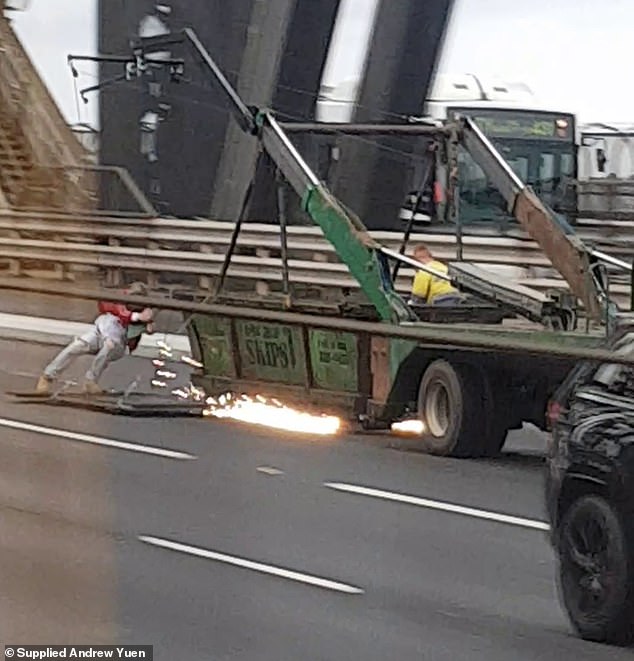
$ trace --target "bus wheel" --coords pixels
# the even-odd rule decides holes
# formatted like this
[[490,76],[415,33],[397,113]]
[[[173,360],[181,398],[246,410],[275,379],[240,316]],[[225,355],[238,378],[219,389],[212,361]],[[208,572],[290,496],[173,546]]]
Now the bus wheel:
[[444,456],[467,457],[474,457],[482,455],[481,441],[486,432],[486,415],[483,409],[482,384],[476,371],[464,365],[453,365],[444,360],[434,360],[427,368],[421,380],[418,397],[418,416],[425,424],[426,429],[423,438],[423,448],[431,454]]

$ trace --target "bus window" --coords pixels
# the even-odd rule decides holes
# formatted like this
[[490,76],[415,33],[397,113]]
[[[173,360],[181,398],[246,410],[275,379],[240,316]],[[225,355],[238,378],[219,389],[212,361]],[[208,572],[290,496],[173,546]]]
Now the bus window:
[[[574,154],[563,152],[555,146],[548,146],[525,140],[509,140],[502,143],[494,139],[494,144],[520,179],[534,189],[536,193],[542,197],[544,202],[558,212],[567,212],[571,205],[566,196],[569,182],[574,174]],[[517,222],[509,215],[506,203],[469,154],[461,149],[459,153],[459,214],[463,225],[480,224],[490,224],[502,228]]]
[[508,159],[508,163],[518,177],[523,181],[527,181],[529,177],[529,160],[525,157],[520,156]]
[[561,156],[561,166],[560,164],[561,176],[564,178],[568,178],[572,179],[575,175],[575,159],[573,154],[567,153],[562,153]]
[[555,187],[555,156],[551,153],[541,153],[538,176],[535,186],[537,193],[549,193],[553,191]]
[[461,223],[466,225],[475,224],[505,223],[508,215],[503,198],[492,186],[481,169],[464,149],[460,148],[458,160],[459,180],[459,211]]

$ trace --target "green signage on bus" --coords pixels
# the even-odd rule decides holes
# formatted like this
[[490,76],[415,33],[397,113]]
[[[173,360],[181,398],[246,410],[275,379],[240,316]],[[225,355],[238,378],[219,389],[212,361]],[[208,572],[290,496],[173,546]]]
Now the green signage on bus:
[[452,108],[449,115],[455,118],[457,115],[468,116],[473,119],[476,123],[487,136],[493,138],[540,139],[571,142],[574,138],[574,123],[572,115],[538,112],[498,109],[494,110],[469,108]]

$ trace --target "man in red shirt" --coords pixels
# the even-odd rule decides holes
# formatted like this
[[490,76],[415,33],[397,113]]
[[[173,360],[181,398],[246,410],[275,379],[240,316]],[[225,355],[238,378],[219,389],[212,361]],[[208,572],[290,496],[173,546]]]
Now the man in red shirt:
[[[127,348],[130,354],[137,348],[143,332],[153,333],[153,312],[150,308],[100,301],[98,307],[100,313],[91,329],[81,337],[77,337],[50,362],[37,382],[36,393],[48,394],[55,379],[69,367],[77,356],[91,353],[95,357],[85,377],[84,391],[89,394],[99,394],[103,392],[97,382],[108,365],[124,356]],[[147,289],[143,283],[135,283],[124,293],[132,295],[147,295]]]

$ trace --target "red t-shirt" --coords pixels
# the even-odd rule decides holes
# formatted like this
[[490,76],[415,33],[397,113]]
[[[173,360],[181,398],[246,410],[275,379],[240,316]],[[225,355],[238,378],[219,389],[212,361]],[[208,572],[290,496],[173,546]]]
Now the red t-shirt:
[[[124,304],[104,301],[98,301],[98,309],[101,314],[111,314],[117,317],[124,328],[126,328],[133,322],[132,318],[133,314]],[[127,339],[127,346],[131,354],[136,349],[140,341],[141,337],[139,334],[137,337]]]
[[133,313],[123,304],[104,301],[99,301],[98,306],[99,312],[102,314],[110,313],[118,318],[124,328],[126,328],[132,321],[132,317]]

